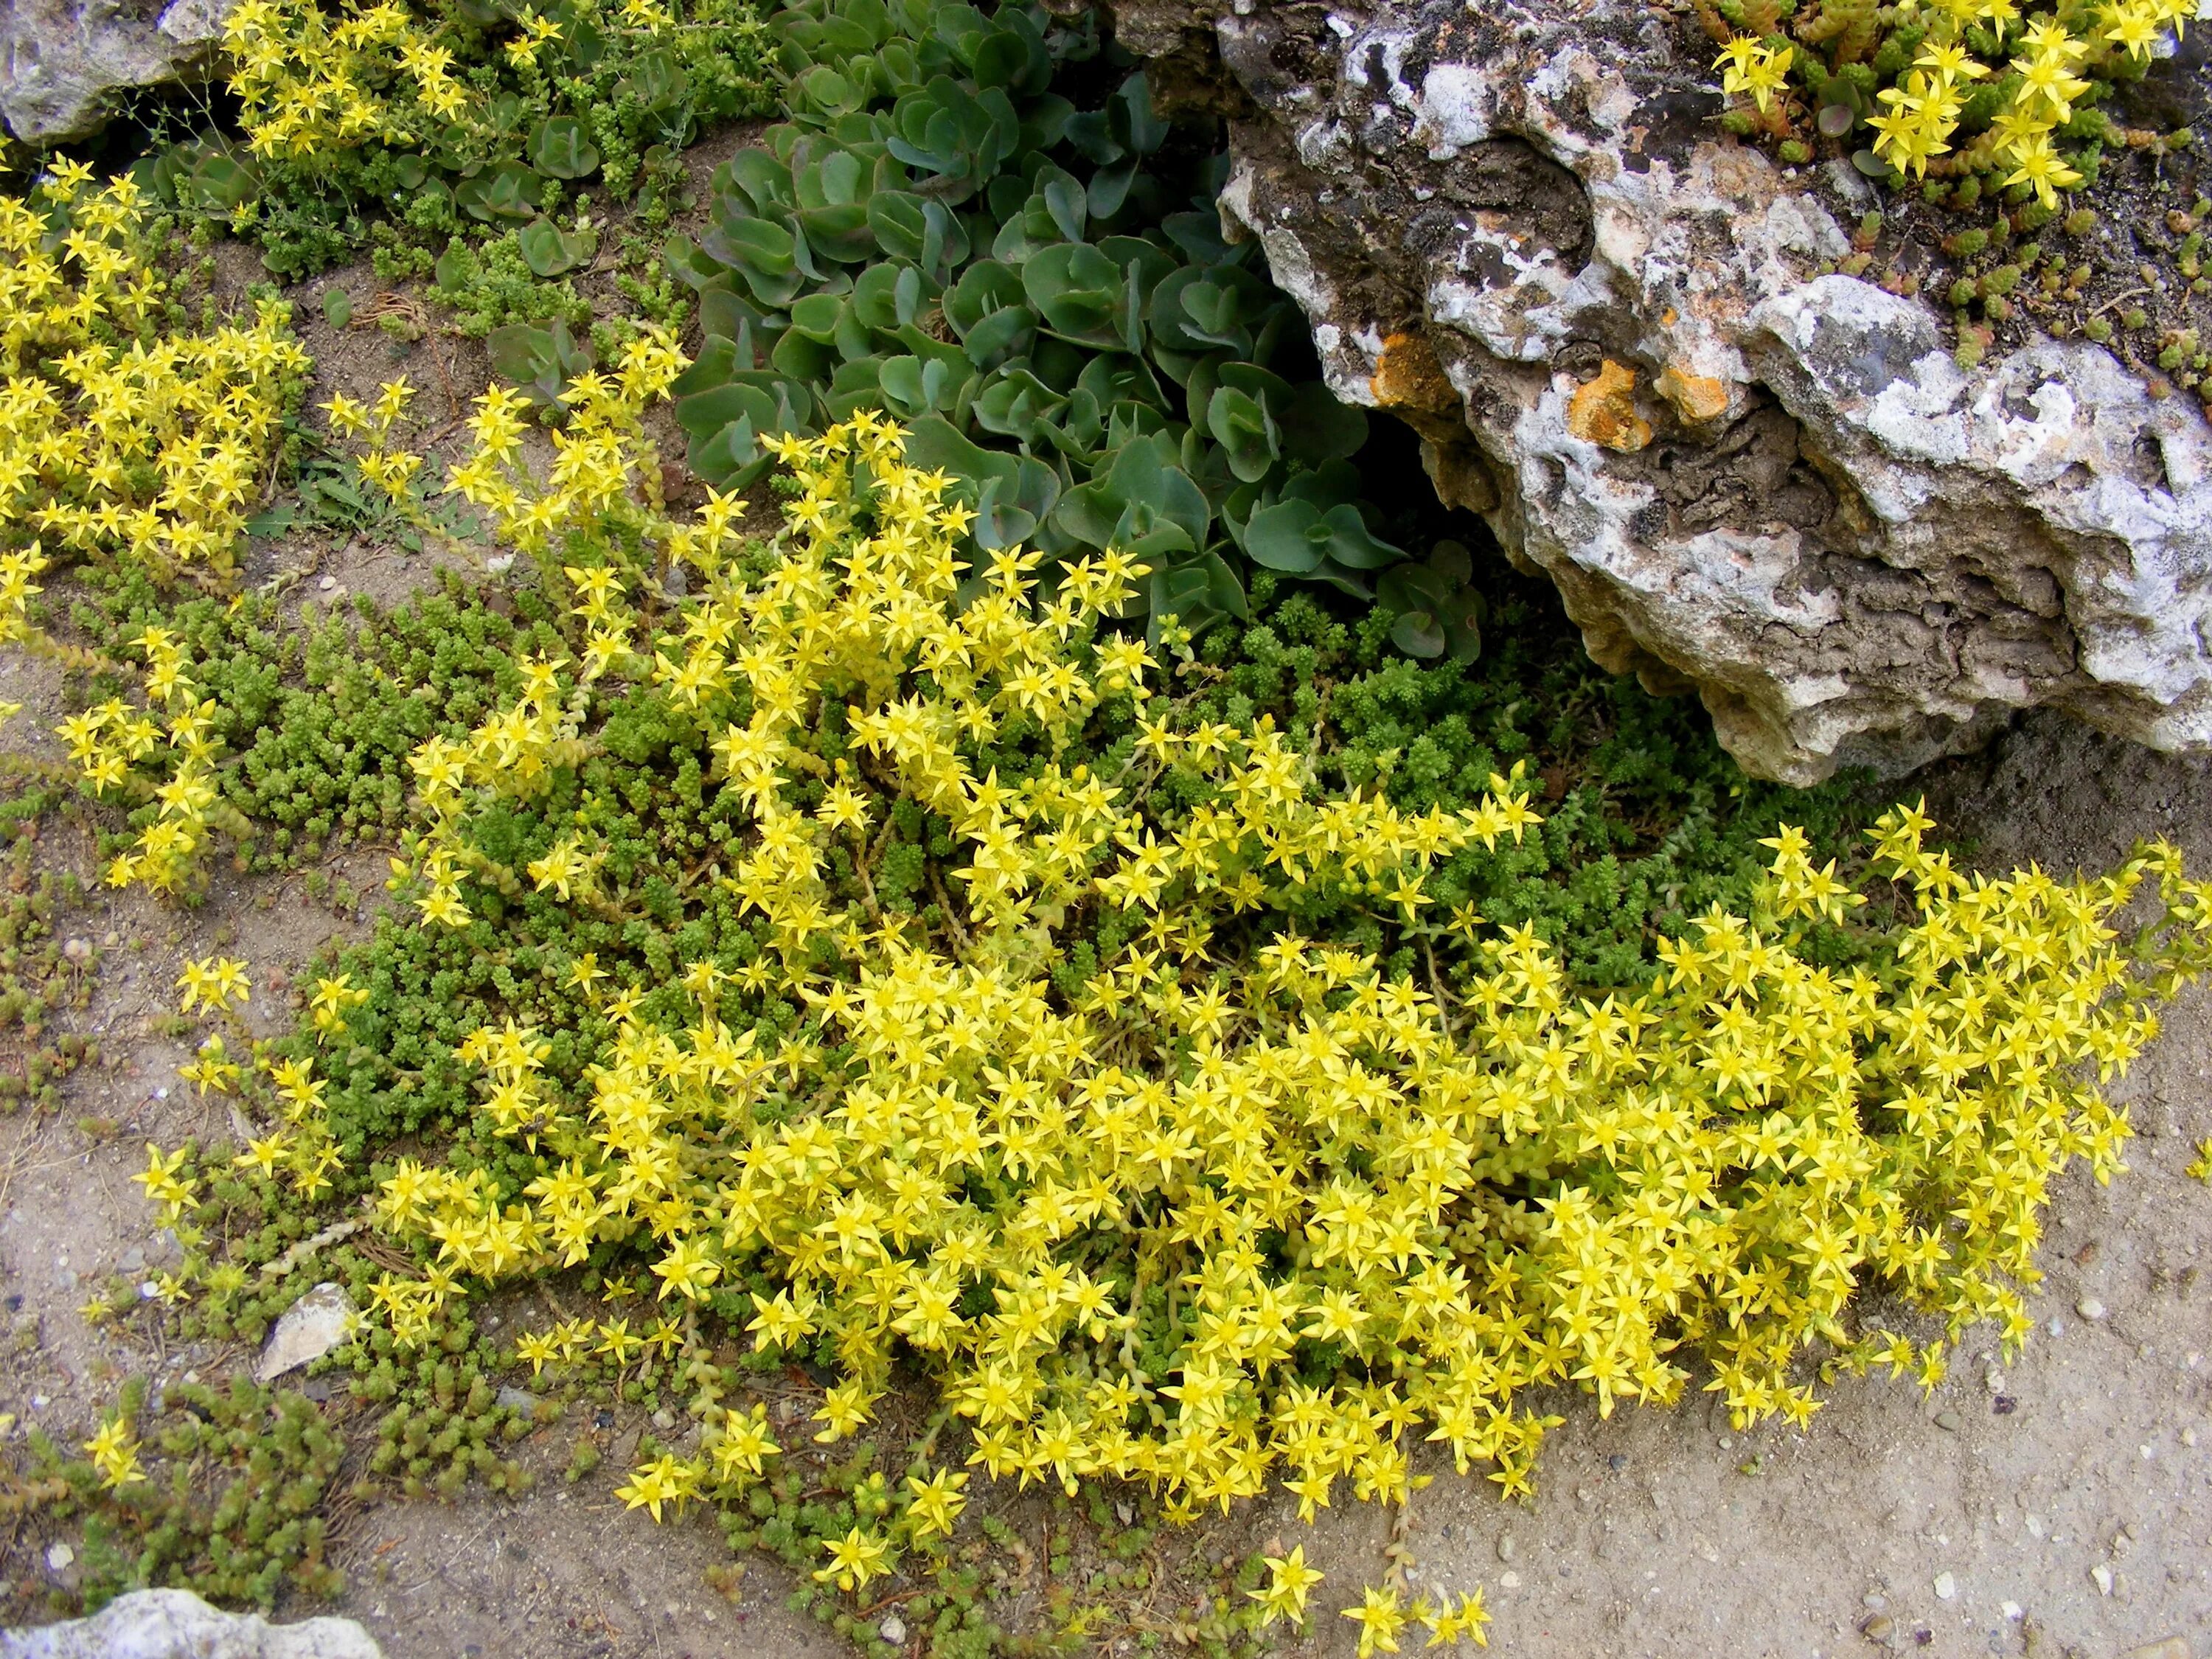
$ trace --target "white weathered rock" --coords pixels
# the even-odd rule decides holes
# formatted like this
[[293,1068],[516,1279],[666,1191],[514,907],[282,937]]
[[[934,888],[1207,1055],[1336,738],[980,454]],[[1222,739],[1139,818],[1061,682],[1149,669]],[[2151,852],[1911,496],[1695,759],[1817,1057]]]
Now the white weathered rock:
[[380,1646],[356,1622],[327,1616],[283,1626],[271,1625],[258,1615],[224,1613],[187,1591],[154,1589],[123,1595],[93,1617],[29,1630],[0,1631],[0,1659],[382,1659]]
[[[1123,0],[1119,37],[1190,80],[1194,40],[1218,44],[1212,95],[1230,111],[1234,170],[1222,203],[1226,225],[1259,237],[1277,280],[1306,309],[1330,385],[1348,401],[1394,409],[1418,429],[1441,495],[1486,515],[1516,561],[1551,575],[1597,660],[1663,690],[1697,688],[1728,747],[1753,771],[1802,783],[1862,762],[1893,773],[1978,741],[2015,708],[2053,705],[2115,733],[2169,750],[2212,743],[2212,431],[2188,399],[2157,400],[2100,347],[2044,343],[1960,370],[1931,306],[1816,269],[1850,251],[1844,228],[1761,154],[1717,132],[1718,94],[1668,36],[1682,21],[1629,0],[1374,0],[1364,11],[1275,0]],[[1873,206],[1866,184],[1838,163],[1828,190]]]
[[165,6],[136,0],[10,0],[0,11],[0,115],[15,137],[37,143],[82,137],[95,131],[107,117],[117,91],[182,79],[205,70],[233,0],[173,0]]
[[313,1287],[280,1317],[253,1369],[256,1381],[264,1383],[307,1364],[351,1340],[358,1315],[343,1287],[327,1281]]

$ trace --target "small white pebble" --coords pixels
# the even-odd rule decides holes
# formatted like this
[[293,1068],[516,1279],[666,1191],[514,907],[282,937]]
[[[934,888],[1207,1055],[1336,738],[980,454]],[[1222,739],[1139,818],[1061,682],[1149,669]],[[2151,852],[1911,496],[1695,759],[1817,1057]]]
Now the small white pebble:
[[321,591],[327,592],[335,589],[337,585],[336,579],[332,576],[325,574],[319,580],[319,586]]
[[2180,1432],[2179,1437],[2184,1446],[2192,1448],[2197,1445],[2197,1434],[2194,1427],[2185,1427]]
[[58,1574],[66,1571],[76,1560],[76,1553],[72,1547],[64,1542],[57,1542],[48,1548],[46,1559],[50,1571]]
[[1498,1582],[1502,1589],[1508,1590],[1518,1589],[1522,1582],[1517,1572],[1509,1571],[1501,1574]]
[[2075,1304],[2075,1311],[2083,1319],[2093,1322],[2099,1321],[2105,1317],[2106,1310],[2103,1304],[2094,1297],[2085,1297]]
[[2000,1610],[2002,1617],[2008,1621],[2015,1621],[2024,1618],[2024,1609],[2016,1602],[2008,1600],[2001,1603]]
[[1958,1584],[1954,1574],[1947,1571],[1938,1574],[1933,1583],[1934,1593],[1939,1600],[1948,1601],[1954,1599],[1958,1593]]
[[2092,1569],[2091,1577],[2100,1595],[2109,1596],[2113,1593],[2114,1576],[2112,1570],[2109,1565],[2100,1564]]
[[2028,1513],[2025,1520],[2026,1528],[2032,1536],[2039,1539],[2045,1536],[2045,1524],[2042,1516],[2033,1513]]

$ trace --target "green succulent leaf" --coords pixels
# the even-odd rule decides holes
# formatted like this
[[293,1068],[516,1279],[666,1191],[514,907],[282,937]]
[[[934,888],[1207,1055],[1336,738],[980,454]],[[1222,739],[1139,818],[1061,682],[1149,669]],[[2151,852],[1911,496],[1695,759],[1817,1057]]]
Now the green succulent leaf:
[[1291,574],[1306,574],[1321,568],[1328,558],[1334,533],[1321,513],[1305,501],[1286,501],[1255,513],[1244,528],[1244,551],[1255,562],[1273,570]]
[[866,328],[887,333],[915,322],[929,302],[936,297],[915,265],[896,262],[881,262],[869,265],[855,280],[850,302],[851,313]]
[[1142,342],[1141,322],[1136,308],[1137,293],[1128,280],[1130,275],[1096,247],[1079,242],[1047,247],[1028,261],[1021,270],[1024,292],[1046,329],[1069,343],[1103,349],[1139,350]]
[[1277,412],[1285,454],[1304,465],[1317,467],[1328,462],[1349,459],[1365,444],[1370,429],[1364,411],[1340,401],[1321,381],[1310,381],[1297,387],[1287,404]]
[[491,367],[542,404],[557,404],[569,382],[591,370],[594,363],[589,346],[574,339],[564,321],[556,319],[548,326],[517,323],[492,330],[485,340]]
[[456,204],[470,216],[485,222],[498,221],[523,222],[538,216],[539,179],[530,168],[510,161],[487,169],[461,181],[455,190]]
[[1255,483],[1265,477],[1273,467],[1280,449],[1279,436],[1274,421],[1262,401],[1231,386],[1222,386],[1214,392],[1207,407],[1207,430],[1224,453],[1233,475],[1243,482]]
[[1424,659],[1443,656],[1449,641],[1444,626],[1426,611],[1401,613],[1394,623],[1390,636],[1393,643],[1407,655]]
[[634,98],[641,107],[651,112],[669,112],[684,104],[690,95],[690,76],[665,48],[656,48],[643,53],[635,61],[630,75],[617,84],[617,99]]
[[541,216],[517,232],[517,241],[526,264],[535,276],[547,279],[556,277],[581,264],[588,256],[591,244],[586,237],[562,231],[548,219]]
[[800,236],[791,228],[769,219],[733,216],[725,213],[700,228],[698,244],[708,254],[741,276],[761,304],[774,307],[785,307],[799,295],[809,273],[801,257],[805,251]]
[[532,132],[528,152],[533,167],[543,174],[566,180],[582,179],[599,170],[601,161],[600,151],[591,141],[583,123],[573,117],[559,114],[539,122]]

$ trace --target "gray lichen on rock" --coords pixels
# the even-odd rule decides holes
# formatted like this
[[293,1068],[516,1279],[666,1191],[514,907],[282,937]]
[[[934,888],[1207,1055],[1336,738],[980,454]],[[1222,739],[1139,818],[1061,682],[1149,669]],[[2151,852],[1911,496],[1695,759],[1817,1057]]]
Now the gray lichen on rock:
[[116,94],[126,89],[173,82],[203,70],[210,63],[231,0],[172,0],[166,5],[135,0],[9,0],[0,13],[0,115],[15,137],[36,143],[84,137],[96,131],[110,115]]
[[[1259,238],[1278,282],[1305,308],[1331,386],[1351,401],[1392,409],[1419,430],[1440,494],[1486,516],[1516,562],[1550,575],[1598,661],[1665,690],[1696,687],[1728,745],[1753,772],[1804,782],[1856,763],[1892,773],[1978,741],[2017,708],[2049,705],[2162,749],[2211,742],[2212,432],[2185,399],[2160,400],[2099,346],[2045,341],[1959,369],[1930,306],[1821,269],[1851,249],[1820,193],[1717,129],[1719,99],[1667,14],[1640,4],[1386,0],[1365,13],[1245,0],[1224,15],[1188,0],[1144,0],[1115,9],[1121,38],[1209,88],[1229,123],[1235,163],[1222,208],[1231,228]],[[1869,188],[1842,167],[1824,192],[1831,201]]]

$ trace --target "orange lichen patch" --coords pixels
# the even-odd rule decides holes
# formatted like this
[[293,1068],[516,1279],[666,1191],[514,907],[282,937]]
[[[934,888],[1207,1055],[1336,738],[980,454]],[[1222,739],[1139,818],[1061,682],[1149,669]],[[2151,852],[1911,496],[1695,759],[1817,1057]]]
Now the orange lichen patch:
[[1634,404],[1635,371],[1607,358],[1596,377],[1577,389],[1569,402],[1565,422],[1571,435],[1623,453],[1633,453],[1647,446],[1654,436],[1651,426],[1636,413]]
[[1370,380],[1370,391],[1378,406],[1443,411],[1456,409],[1459,398],[1435,353],[1421,336],[1400,332],[1388,336]]
[[1726,382],[1718,378],[1686,372],[1680,365],[1671,364],[1655,380],[1655,389],[1671,404],[1685,422],[1695,425],[1713,420],[1727,411],[1730,399]]

